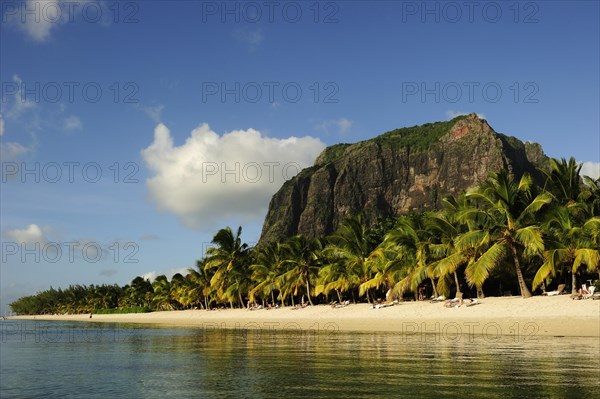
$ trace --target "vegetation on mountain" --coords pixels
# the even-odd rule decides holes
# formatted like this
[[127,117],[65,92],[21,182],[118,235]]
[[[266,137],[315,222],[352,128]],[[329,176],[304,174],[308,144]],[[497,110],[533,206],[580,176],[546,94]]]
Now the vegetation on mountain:
[[417,212],[391,219],[381,219],[370,228],[357,215],[344,220],[333,234],[317,238],[295,235],[280,242],[266,242],[252,248],[243,242],[241,226],[235,233],[228,227],[218,231],[212,241],[214,245],[185,276],[176,273],[169,281],[163,274],[151,282],[137,276],[129,285],[71,286],[63,290],[54,288],[21,298],[10,304],[13,311],[20,314],[89,313],[200,308],[266,306],[282,306],[364,300],[371,302],[377,299],[398,300],[414,298],[419,294],[451,296],[459,292],[466,296],[502,295],[509,291],[525,298],[563,283],[575,290],[589,279],[599,288],[600,238],[600,179],[579,178],[580,165],[574,159],[550,160],[551,170],[545,171],[546,179],[539,186],[526,172],[517,180],[504,170],[491,174],[481,185],[457,196],[445,196],[443,209]]

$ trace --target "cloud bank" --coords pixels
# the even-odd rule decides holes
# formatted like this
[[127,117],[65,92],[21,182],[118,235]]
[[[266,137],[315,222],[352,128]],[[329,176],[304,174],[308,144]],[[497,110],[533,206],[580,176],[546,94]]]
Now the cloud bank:
[[325,146],[319,139],[311,137],[291,137],[284,139],[265,137],[258,131],[253,129],[233,131],[220,135],[211,130],[207,123],[197,127],[181,146],[174,145],[170,131],[163,123],[155,127],[153,144],[142,150],[142,156],[153,175],[146,182],[151,197],[161,210],[175,214],[185,226],[195,229],[213,227],[212,223],[235,217],[254,220],[263,216],[270,199],[286,180],[292,179],[301,169],[311,165]]
[[6,231],[4,235],[8,238],[13,240],[18,243],[31,244],[39,243],[42,244],[46,242],[47,240],[43,231],[37,224],[30,224],[24,229],[14,229]]
[[589,162],[584,162],[582,163],[582,167],[580,171],[580,175],[583,176],[588,176],[594,179],[598,179],[600,176],[600,163],[592,162],[587,161]]

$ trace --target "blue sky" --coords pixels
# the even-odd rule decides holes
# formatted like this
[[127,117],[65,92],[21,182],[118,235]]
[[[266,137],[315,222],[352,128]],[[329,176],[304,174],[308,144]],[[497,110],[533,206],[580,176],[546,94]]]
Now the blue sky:
[[172,274],[196,263],[216,229],[243,224],[245,240],[257,241],[270,196],[301,167],[309,166],[325,145],[363,140],[395,128],[448,119],[459,113],[476,112],[485,117],[495,130],[542,144],[546,154],[555,157],[575,156],[588,174],[597,175],[600,162],[599,3],[594,1],[482,2],[334,2],[86,1],[2,1],[0,37],[0,139],[2,143],[0,313],[14,298],[43,289],[74,284],[127,283],[138,275]]

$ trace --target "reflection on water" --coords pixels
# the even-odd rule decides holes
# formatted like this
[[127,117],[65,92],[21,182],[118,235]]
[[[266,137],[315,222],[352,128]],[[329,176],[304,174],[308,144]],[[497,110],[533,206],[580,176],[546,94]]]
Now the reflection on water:
[[600,343],[598,338],[564,338],[540,337],[526,342],[509,337],[491,340],[473,336],[442,338],[433,334],[316,333],[312,331],[280,332],[264,330],[239,330],[150,328],[129,325],[0,321],[1,335],[0,353],[0,397],[51,397],[62,396],[87,397],[201,397],[222,398],[229,397],[344,398],[348,397],[493,398],[591,398],[600,391]]

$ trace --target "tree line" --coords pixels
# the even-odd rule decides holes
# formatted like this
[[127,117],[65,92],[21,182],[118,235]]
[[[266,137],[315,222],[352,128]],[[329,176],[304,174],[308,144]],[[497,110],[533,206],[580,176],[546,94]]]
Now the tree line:
[[545,177],[544,185],[537,185],[529,173],[516,180],[505,170],[491,174],[481,185],[458,196],[445,197],[442,210],[403,215],[396,219],[385,219],[368,228],[358,216],[348,217],[330,236],[311,239],[299,234],[280,242],[265,243],[252,248],[241,240],[241,226],[235,232],[229,227],[220,230],[213,236],[213,245],[186,275],[176,274],[169,280],[163,274],[151,282],[138,276],[129,285],[71,286],[66,289],[52,289],[21,298],[10,304],[13,311],[20,314],[71,313],[93,312],[101,309],[168,310],[221,307],[282,306],[349,301],[401,300],[405,297],[450,295],[462,294],[480,297],[491,294],[517,293],[525,298],[565,282],[575,294],[579,284],[589,279],[598,281],[600,258],[600,179],[580,178],[581,165],[572,159],[550,159],[550,171],[541,171]]

